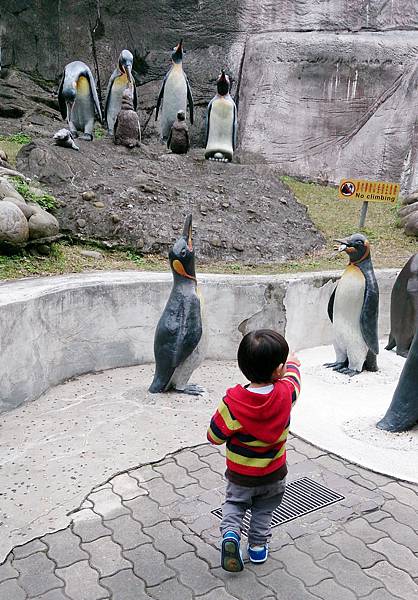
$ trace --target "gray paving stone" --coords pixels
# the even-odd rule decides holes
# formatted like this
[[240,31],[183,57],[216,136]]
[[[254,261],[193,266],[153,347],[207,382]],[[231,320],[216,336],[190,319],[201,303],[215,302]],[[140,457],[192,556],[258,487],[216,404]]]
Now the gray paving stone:
[[324,559],[318,562],[318,564],[333,574],[338,583],[352,591],[359,596],[366,596],[370,594],[376,589],[383,586],[380,582],[370,577],[360,568],[358,564],[348,559],[337,553],[333,553]]
[[359,474],[355,474],[350,477],[350,480],[357,484],[358,485],[365,488],[369,490],[375,490],[377,487],[375,483],[374,482],[364,478],[360,475]]
[[369,568],[381,560],[386,559],[383,555],[379,553],[375,545],[374,549],[370,548],[361,540],[350,535],[344,531],[338,531],[324,538],[326,542],[334,546],[336,550],[338,549],[345,557],[357,563],[363,568]]
[[373,527],[387,534],[392,539],[399,544],[404,545],[411,549],[413,552],[418,553],[418,535],[410,526],[398,522],[392,518],[387,518],[373,524]]
[[217,451],[216,453],[209,454],[205,456],[200,456],[200,460],[203,466],[207,465],[215,472],[224,477],[226,469],[226,463],[225,456]]
[[386,485],[389,481],[393,480],[390,477],[364,469],[357,467],[353,466],[357,471],[363,478],[373,482],[379,487]]
[[108,520],[115,518],[124,514],[128,514],[127,508],[123,505],[120,497],[111,490],[113,489],[109,488],[92,493],[88,498],[94,503],[94,511],[105,519]]
[[106,599],[110,597],[108,590],[100,586],[98,582],[98,573],[92,569],[87,561],[82,561],[61,569],[57,569],[56,573],[65,583],[64,591],[73,600],[99,600]]
[[192,499],[190,498],[195,498],[199,496],[203,493],[204,489],[197,483],[196,483],[188,485],[182,488],[178,488],[177,490],[177,494],[183,498]]
[[82,548],[87,552],[90,558],[89,562],[99,573],[100,577],[108,577],[124,569],[129,569],[133,566],[121,555],[121,547],[117,544],[109,537],[103,537],[95,541],[84,544],[82,544]]
[[13,555],[15,559],[25,558],[37,552],[46,551],[47,549],[46,545],[38,539],[35,539],[21,546],[17,546],[13,548]]
[[[308,554],[316,561],[324,558],[330,554],[336,551],[335,547],[328,543],[328,538],[323,539],[317,534],[311,534],[300,537],[295,541],[295,545],[299,550]],[[280,558],[280,552],[277,553],[277,558]]]
[[394,599],[407,600],[404,598],[399,597],[401,596],[395,596],[391,593],[390,593],[384,588],[379,588],[379,589],[375,591],[370,595],[365,598],[365,600],[396,600]]
[[313,586],[319,583],[323,580],[332,577],[332,574],[324,568],[318,566],[309,555],[297,549],[296,547],[290,545],[285,547],[281,550],[280,557],[280,562],[284,564],[289,574],[294,576],[303,581],[306,586]]
[[124,570],[110,577],[101,579],[100,584],[104,587],[110,589],[112,600],[148,600],[150,596],[145,591],[145,585],[143,581],[136,577],[132,570]]
[[111,484],[113,491],[117,494],[122,497],[123,500],[130,500],[143,495],[147,495],[147,490],[143,487],[138,485],[138,480],[126,473],[118,475],[111,480]]
[[165,564],[165,559],[163,554],[155,549],[151,544],[144,544],[135,549],[123,552],[124,556],[133,564],[133,569],[136,576],[144,580],[147,586],[154,586],[158,585],[167,579],[171,579],[176,576],[175,572]]
[[124,515],[108,522],[107,523],[108,529],[112,531],[112,539],[125,550],[128,550],[136,547],[142,544],[152,542],[152,539],[144,533],[141,524],[129,515]]
[[322,600],[355,600],[358,598],[353,592],[337,584],[334,580],[328,579],[313,587],[309,589],[314,594],[318,596]]
[[222,586],[222,581],[212,575],[209,570],[208,566],[205,561],[199,558],[192,552],[188,552],[174,559],[167,560],[168,565],[177,571],[180,581],[188,587],[192,589],[195,594],[203,594]]
[[2,582],[10,579],[17,578],[19,574],[17,570],[12,566],[11,561],[11,556],[9,556],[7,560],[1,565],[0,566],[0,583],[3,583]]
[[26,595],[22,588],[18,585],[15,579],[11,579],[0,583],[0,600],[26,600]]
[[356,471],[348,467],[346,464],[330,455],[321,456],[314,460],[314,463],[318,465],[318,464],[325,469],[329,470],[333,472],[341,477],[348,478],[355,474]]
[[196,483],[196,479],[192,478],[183,467],[179,466],[174,462],[166,464],[159,464],[155,465],[154,469],[158,472],[162,474],[165,480],[173,485],[175,489],[184,487],[193,483]]
[[291,449],[288,449],[286,453],[286,460],[289,466],[294,466],[305,462],[309,460],[308,459],[305,455],[300,453],[295,450]]
[[372,527],[364,518],[359,518],[352,520],[345,523],[344,528],[349,535],[356,537],[360,539],[367,544],[373,544],[387,535],[385,533]]
[[111,534],[111,530],[104,526],[103,522],[101,517],[89,509],[85,509],[78,512],[73,515],[73,522],[72,527],[73,533],[80,537],[83,542],[89,542]]
[[144,482],[150,481],[150,480],[155,478],[160,477],[160,474],[155,471],[154,470],[151,465],[145,465],[139,468],[129,471],[129,475],[137,480],[140,485]]
[[[207,594],[197,596],[195,597],[199,600],[235,600],[238,598],[235,596],[233,596],[228,593],[225,589],[221,588],[217,588],[216,590],[213,590]],[[275,597],[273,600],[277,600]]]
[[44,552],[38,552],[25,558],[13,561],[13,566],[18,570],[19,574],[18,583],[27,593],[30,598],[42,594],[55,588],[62,587],[64,583],[54,574],[55,564],[48,558]]
[[298,452],[305,455],[308,459],[313,459],[327,454],[327,452],[316,447],[310,444],[299,438],[293,438],[292,443],[294,449]]
[[193,453],[194,451],[199,457],[207,456],[214,453],[219,453],[219,449],[216,447],[208,443],[208,444],[203,445],[193,449]]
[[151,526],[164,521],[168,521],[168,516],[159,510],[158,504],[147,496],[142,496],[130,501],[125,502],[125,506],[132,512],[133,518],[140,522],[145,527]]
[[176,493],[172,485],[168,483],[161,477],[151,480],[145,484],[147,488],[150,498],[155,501],[161,506],[166,506],[180,500],[181,496]]
[[157,600],[192,600],[193,596],[191,590],[187,588],[183,585],[176,579],[172,579],[164,582],[157,586],[153,587],[147,589],[149,596]]
[[394,541],[387,537],[382,539],[370,546],[371,549],[382,554],[392,565],[407,572],[412,578],[418,577],[418,557],[408,548]]
[[384,503],[383,510],[389,513],[393,516],[395,520],[406,525],[410,526],[413,530],[418,531],[418,512],[406,505],[400,503],[395,500],[389,500]]
[[194,547],[184,541],[182,533],[170,523],[159,523],[152,527],[144,528],[144,532],[153,539],[153,544],[155,548],[161,552],[168,558],[175,558],[184,553],[189,552],[194,550]]
[[225,479],[220,475],[212,470],[208,467],[205,467],[201,469],[193,472],[193,477],[198,480],[199,485],[206,490],[210,490],[221,487],[225,490]]
[[88,556],[80,547],[80,538],[72,533],[71,529],[67,528],[67,529],[51,534],[46,535],[42,539],[48,547],[47,553],[48,557],[54,561],[58,567],[63,567],[68,566],[80,560],[87,560]]
[[186,469],[188,473],[192,473],[193,471],[198,470],[207,465],[206,463],[201,461],[200,457],[195,454],[194,452],[190,451],[185,451],[187,452],[182,452],[175,455],[174,459],[177,464]]
[[382,487],[382,491],[388,492],[394,496],[398,501],[409,506],[418,511],[418,494],[414,490],[394,481],[391,481]]
[[391,515],[387,512],[380,509],[378,509],[362,515],[361,516],[371,524],[377,523],[383,520],[384,519],[391,517]]
[[260,564],[254,564],[249,561],[247,556],[247,552],[245,550],[244,555],[245,570],[246,569],[250,570],[257,578],[260,578],[270,574],[279,569],[283,571],[283,564],[279,562],[279,552],[269,552],[268,560],[264,563]]
[[64,593],[62,589],[60,588],[61,589],[56,589],[37,597],[36,600],[68,600],[68,596]]
[[257,578],[252,571],[246,568],[238,575],[224,571],[221,567],[212,570],[212,573],[224,583],[227,592],[240,600],[245,600],[254,599],[260,600],[272,595],[272,587],[265,581],[269,576],[262,579]]
[[418,598],[418,584],[404,571],[396,568],[385,561],[378,563],[365,572],[376,578],[382,583],[383,583],[387,590],[394,595],[404,599],[405,600],[413,600],[414,598]]

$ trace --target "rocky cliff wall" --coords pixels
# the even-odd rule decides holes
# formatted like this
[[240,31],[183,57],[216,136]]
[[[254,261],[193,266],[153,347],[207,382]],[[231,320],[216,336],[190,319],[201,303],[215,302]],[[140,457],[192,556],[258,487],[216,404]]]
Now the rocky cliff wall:
[[337,181],[340,175],[379,177],[403,182],[404,190],[417,185],[415,67],[418,56],[418,0],[185,0],[118,0],[83,0],[76,2],[36,0],[0,0],[0,41],[3,65],[10,64],[46,80],[57,81],[64,65],[75,58],[86,61],[98,77],[103,93],[121,48],[128,47],[133,51],[140,90],[142,122],[148,134],[154,134],[152,114],[161,79],[168,67],[170,48],[183,36],[186,46],[185,67],[193,88],[198,115],[194,136],[196,142],[202,142],[203,118],[206,103],[212,97],[219,68],[226,67],[234,80],[234,92],[240,101],[240,141],[242,161],[248,156],[277,164],[282,172]]

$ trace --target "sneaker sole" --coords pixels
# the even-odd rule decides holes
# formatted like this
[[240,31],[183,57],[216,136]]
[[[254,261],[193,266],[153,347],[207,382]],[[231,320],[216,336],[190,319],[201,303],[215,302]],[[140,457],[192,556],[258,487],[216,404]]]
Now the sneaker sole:
[[229,572],[238,572],[242,571],[244,567],[240,553],[239,546],[235,540],[228,539],[222,541],[221,565],[223,569]]

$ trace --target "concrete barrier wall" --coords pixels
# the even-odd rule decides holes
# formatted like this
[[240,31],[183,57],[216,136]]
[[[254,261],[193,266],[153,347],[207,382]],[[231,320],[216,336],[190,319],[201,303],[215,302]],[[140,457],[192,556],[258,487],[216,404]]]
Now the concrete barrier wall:
[[[26,280],[0,284],[0,413],[36,398],[49,388],[67,379],[84,373],[144,363],[153,362],[153,341],[154,331],[170,291],[172,281],[171,274],[127,272],[103,272]],[[331,343],[331,329],[326,310],[329,297],[340,274],[335,272],[286,276],[242,276],[206,275],[198,277],[204,302],[209,337],[208,358],[226,360],[235,358],[237,346],[243,334],[258,327],[270,327],[284,332],[294,350]],[[389,269],[376,272],[381,292],[380,314],[380,336],[386,336],[389,330],[390,293],[398,271]]]

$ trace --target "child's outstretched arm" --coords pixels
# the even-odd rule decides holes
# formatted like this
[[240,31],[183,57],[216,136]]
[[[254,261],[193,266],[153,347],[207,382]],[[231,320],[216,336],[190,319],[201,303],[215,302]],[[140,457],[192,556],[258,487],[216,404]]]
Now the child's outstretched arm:
[[291,394],[292,392],[292,406],[294,405],[300,393],[301,385],[301,376],[299,368],[301,363],[296,355],[292,353],[290,353],[287,361],[285,373],[281,381],[284,382],[288,382],[292,387]]
[[241,424],[233,416],[224,400],[222,400],[211,420],[207,433],[207,438],[209,442],[216,445],[220,445],[226,442],[227,439],[242,428]]

